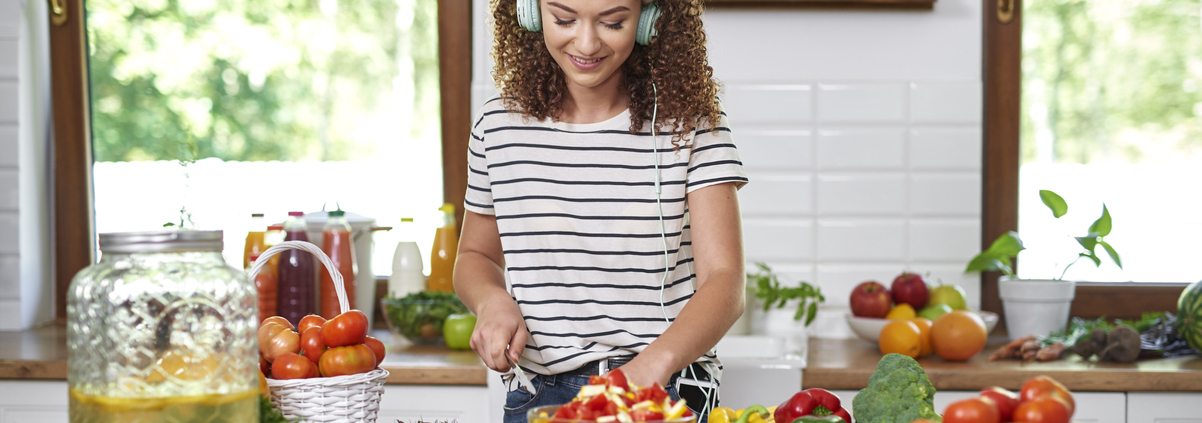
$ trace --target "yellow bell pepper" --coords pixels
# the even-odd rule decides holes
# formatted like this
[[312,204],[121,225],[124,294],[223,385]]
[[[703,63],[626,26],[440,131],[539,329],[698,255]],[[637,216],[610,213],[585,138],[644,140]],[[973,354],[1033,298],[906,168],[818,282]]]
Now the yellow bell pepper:
[[717,407],[712,409],[708,417],[708,423],[733,423],[738,417],[739,413],[732,409],[727,407]]

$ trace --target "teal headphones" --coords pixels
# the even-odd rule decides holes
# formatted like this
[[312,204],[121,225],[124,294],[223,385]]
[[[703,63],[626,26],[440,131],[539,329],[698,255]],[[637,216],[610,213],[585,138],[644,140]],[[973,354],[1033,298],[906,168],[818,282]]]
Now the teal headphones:
[[[643,5],[639,17],[636,35],[636,43],[647,46],[657,34],[654,25],[661,12],[656,1]],[[524,28],[530,31],[541,31],[542,27],[541,16],[539,5],[539,0],[517,0],[517,15],[519,24]]]

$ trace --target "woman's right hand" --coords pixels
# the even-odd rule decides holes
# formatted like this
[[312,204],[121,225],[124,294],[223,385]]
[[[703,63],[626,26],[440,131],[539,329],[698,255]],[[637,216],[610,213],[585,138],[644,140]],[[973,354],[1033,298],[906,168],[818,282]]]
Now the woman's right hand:
[[488,368],[498,372],[505,373],[510,371],[510,360],[516,364],[520,358],[529,335],[525,326],[523,317],[512,297],[505,295],[498,295],[481,305],[478,310],[478,320],[469,344]]

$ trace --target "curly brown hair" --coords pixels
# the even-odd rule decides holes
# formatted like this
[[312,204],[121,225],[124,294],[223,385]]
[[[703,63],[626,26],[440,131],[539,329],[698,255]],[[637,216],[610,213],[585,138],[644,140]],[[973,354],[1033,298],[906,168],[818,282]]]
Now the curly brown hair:
[[[662,13],[654,25],[658,33],[648,46],[636,44],[631,54],[622,66],[623,84],[630,97],[631,133],[636,133],[651,116],[655,99],[651,82],[655,82],[658,92],[657,130],[674,133],[673,144],[679,148],[685,134],[698,125],[708,129],[716,128],[721,117],[717,94],[720,88],[708,63],[705,34],[700,16],[703,11],[698,0],[657,0]],[[519,25],[516,14],[516,0],[490,0],[493,11],[495,41],[492,54],[495,61],[493,76],[508,107],[537,119],[557,119],[563,109],[563,102],[567,88],[564,74],[546,48],[542,31],[529,31]]]

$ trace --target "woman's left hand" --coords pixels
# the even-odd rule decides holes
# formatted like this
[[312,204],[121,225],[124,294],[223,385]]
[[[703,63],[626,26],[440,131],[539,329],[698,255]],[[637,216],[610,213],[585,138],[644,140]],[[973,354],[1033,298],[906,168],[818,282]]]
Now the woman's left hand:
[[[625,375],[629,384],[641,387],[649,387],[656,383],[666,387],[673,371],[665,365],[657,365],[656,360],[652,357],[646,357],[645,354],[640,354],[629,362],[622,366],[620,368]],[[660,362],[668,362],[661,359]]]

